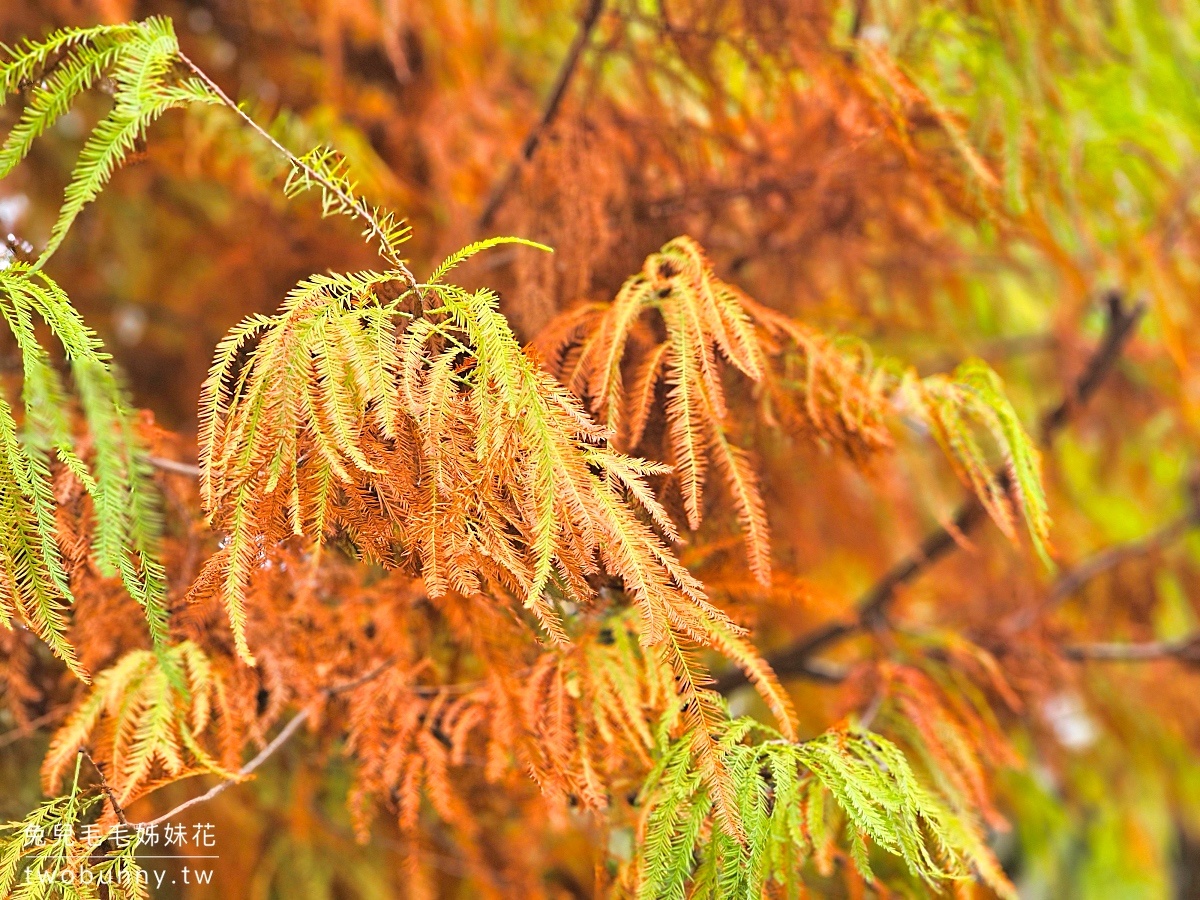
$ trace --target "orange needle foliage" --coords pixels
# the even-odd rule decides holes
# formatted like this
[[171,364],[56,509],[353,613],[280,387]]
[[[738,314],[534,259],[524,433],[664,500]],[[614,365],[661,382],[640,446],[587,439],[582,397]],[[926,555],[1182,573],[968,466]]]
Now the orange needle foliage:
[[[1200,8],[1134,2],[1119,9],[727,0],[484,3],[302,0],[143,4],[46,0],[0,11],[0,235],[0,317],[0,705],[2,768],[15,787],[0,824],[0,898],[59,896],[63,871],[79,873],[78,897],[143,897],[151,827],[213,817],[223,848],[213,887],[222,896],[752,897],[1079,894],[1164,895],[1174,846],[1195,836],[1195,564],[1176,544],[1196,525],[1197,492],[1177,487],[1194,463],[1196,228],[1193,212],[1200,119],[1189,105]],[[1095,320],[1090,302],[1112,283],[1107,320]]]

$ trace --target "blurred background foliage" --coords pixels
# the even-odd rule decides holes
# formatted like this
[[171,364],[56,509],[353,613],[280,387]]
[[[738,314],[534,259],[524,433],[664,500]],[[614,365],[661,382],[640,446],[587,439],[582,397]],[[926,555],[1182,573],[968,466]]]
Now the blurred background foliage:
[[[499,251],[466,267],[465,282],[495,285],[519,335],[529,340],[559,311],[580,299],[609,299],[646,256],[676,234],[689,233],[710,251],[718,272],[762,303],[938,373],[973,355],[996,366],[1028,428],[1064,393],[1104,329],[1103,295],[1112,290],[1150,310],[1108,384],[1044,458],[1060,578],[1114,546],[1118,556],[1069,596],[987,532],[902,595],[907,641],[924,652],[944,634],[961,633],[995,653],[1020,699],[1004,723],[1023,759],[997,776],[997,810],[1011,824],[996,846],[1024,897],[1200,897],[1200,671],[1190,658],[1080,663],[1061,654],[1061,641],[1171,641],[1194,634],[1200,609],[1200,539],[1190,530],[1200,419],[1200,5],[1190,0],[596,0],[582,4],[557,0],[20,0],[0,8],[0,39],[7,43],[61,26],[170,14],[186,52],[290,147],[329,143],[349,157],[367,194],[410,218],[415,271],[465,243],[498,232],[551,244],[554,256]],[[121,171],[54,260],[53,273],[112,350],[138,402],[193,450],[197,395],[218,339],[247,313],[273,311],[292,284],[315,270],[369,266],[372,257],[351,226],[321,219],[316,204],[285,204],[276,188],[281,164],[219,113],[202,110],[157,124],[141,160]],[[902,454],[866,473],[764,431],[755,439],[781,566],[775,587],[753,611],[764,651],[834,615],[953,508],[960,491],[922,452]],[[399,847],[381,822],[366,847],[355,844],[344,806],[344,764],[337,755],[297,744],[252,786],[228,792],[197,815],[216,824],[223,858],[211,888],[175,889],[190,897],[390,897],[404,885]],[[1,190],[0,225],[15,253],[49,233],[75,152],[103,103],[95,97],[65,118]],[[558,822],[524,844],[549,896],[589,896],[594,849],[586,827]],[[29,809],[44,744],[6,729],[0,754],[5,818]],[[802,726],[816,733],[846,710],[846,696],[816,682],[793,688]],[[426,857],[466,897],[465,865],[450,844]],[[52,710],[47,696],[18,697],[29,720]],[[1030,625],[1021,613],[1049,594],[1055,608]],[[720,597],[722,570],[705,560],[706,579]],[[915,428],[904,437],[920,450],[930,439]],[[496,834],[521,824],[494,818]]]

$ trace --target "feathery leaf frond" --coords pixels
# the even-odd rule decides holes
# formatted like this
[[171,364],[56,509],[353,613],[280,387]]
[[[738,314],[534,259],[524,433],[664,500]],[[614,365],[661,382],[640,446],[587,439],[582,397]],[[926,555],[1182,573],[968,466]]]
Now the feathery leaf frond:
[[95,199],[116,170],[144,136],[148,127],[166,111],[196,103],[216,103],[220,101],[199,79],[173,76],[180,52],[170,19],[155,16],[135,24],[58,31],[41,42],[29,42],[16,49],[0,48],[0,103],[28,83],[34,85],[20,120],[0,147],[0,178],[4,177],[27,155],[37,137],[68,112],[75,99],[105,74],[113,85],[113,106],[107,116],[96,126],[81,151],[65,193],[63,206],[34,268],[40,268],[51,257],[84,207]]
[[[80,748],[93,747],[96,757],[109,760],[108,780],[122,805],[162,774],[177,778],[189,772],[212,772],[233,778],[202,745],[199,738],[223,715],[223,683],[205,654],[191,641],[183,641],[161,654],[140,650],[131,651],[97,675],[89,697],[75,709],[55,735],[42,767],[42,779],[48,791],[57,789]],[[177,685],[177,673],[184,686]]]
[[0,896],[32,900],[101,900],[146,900],[148,879],[136,860],[140,834],[123,834],[121,842],[111,842],[109,829],[94,827],[83,829],[83,819],[94,810],[101,798],[95,794],[82,795],[78,786],[79,765],[83,754],[76,754],[75,785],[67,796],[53,798],[35,809],[22,820],[0,824]]
[[[490,291],[469,292],[439,281],[424,285],[419,318],[402,308],[416,293],[402,272],[316,276],[296,287],[277,315],[250,319],[223,341],[204,391],[201,458],[205,502],[214,523],[230,531],[224,555],[226,608],[242,658],[252,659],[244,636],[246,588],[268,549],[292,532],[317,543],[341,532],[363,553],[387,565],[411,564],[420,571],[431,596],[502,589],[516,595],[552,642],[568,643],[560,601],[585,604],[596,597],[588,578],[602,569],[619,578],[642,616],[640,639],[671,668],[705,783],[713,788],[723,824],[736,834],[739,828],[720,756],[711,735],[723,714],[682,642],[733,650],[742,664],[753,666],[764,686],[772,683],[729,619],[705,599],[702,588],[637,512],[634,503],[665,525],[667,516],[643,480],[662,469],[606,448],[607,431],[592,421],[580,403],[519,346]],[[788,707],[775,686],[769,701],[790,728]]]
[[[1005,394],[998,375],[981,360],[967,360],[949,376],[937,375],[918,380],[909,377],[902,383],[901,394],[927,424],[959,474],[972,489],[993,520],[1010,540],[1017,540],[1017,513],[1021,515],[1038,556],[1050,567],[1049,532],[1051,523],[1041,478],[1040,455]],[[1000,454],[1007,482],[996,476],[991,458],[978,439],[976,426],[982,427]]]
[[689,760],[691,750],[684,740],[667,744],[642,790],[643,809],[639,827],[639,851],[634,867],[637,895],[646,898],[702,896],[760,896],[772,886],[793,886],[804,863],[829,852],[823,845],[841,824],[855,868],[869,881],[874,881],[865,840],[900,858],[913,876],[928,885],[971,879],[976,869],[995,875],[989,885],[1002,896],[1016,896],[971,824],[955,816],[917,780],[902,752],[883,737],[866,731],[835,730],[801,743],[783,740],[751,719],[730,720],[720,741],[737,797],[737,811],[748,838],[742,845],[708,825],[714,803]]
[[[718,364],[718,355],[754,382],[762,379],[767,368],[760,340],[736,290],[717,279],[701,248],[689,238],[680,236],[646,259],[643,270],[625,283],[613,303],[591,322],[591,329],[576,351],[563,352],[578,339],[578,329],[551,330],[558,336],[545,346],[554,372],[575,392],[590,399],[593,409],[631,452],[641,439],[659,379],[666,383],[666,414],[673,467],[679,479],[689,528],[698,529],[702,518],[703,494],[711,458],[726,477],[742,519],[753,574],[763,584],[770,583],[770,546],[766,517],[756,479],[743,451],[729,443],[725,390]],[[643,316],[654,310],[666,328],[666,339],[649,350],[635,380],[632,395],[626,396],[624,366],[631,335]]]
[[764,421],[789,431],[811,435],[857,459],[893,445],[886,421],[900,402],[929,424],[954,466],[1009,539],[1017,540],[1008,488],[995,479],[971,423],[978,423],[991,435],[1011,476],[1012,492],[1038,553],[1045,559],[1049,525],[1037,454],[993,371],[980,361],[967,362],[952,375],[922,378],[892,361],[874,362],[865,343],[835,339],[759,304],[717,277],[700,247],[689,237],[678,237],[647,258],[641,272],[629,279],[608,306],[586,305],[561,315],[539,342],[550,371],[589,404],[628,452],[639,448],[662,384],[668,451],[680,488],[688,527],[697,530],[703,517],[704,491],[711,465],[724,476],[744,536],[750,571],[763,586],[770,583],[770,537],[761,488],[749,456],[730,439],[732,425],[722,368],[732,368],[753,385]]
[[[6,621],[15,611],[73,668],[83,675],[66,640],[65,605],[72,602],[69,580],[58,544],[50,479],[51,460],[57,460],[79,478],[92,498],[96,519],[94,546],[102,573],[120,575],[131,596],[143,607],[156,647],[166,641],[165,576],[158,558],[159,515],[150,477],[134,427],[133,416],[97,337],[84,323],[60,288],[45,273],[20,262],[0,271],[0,312],[16,340],[23,366],[23,422],[18,426],[10,406],[0,398],[0,458],[4,467],[0,497],[6,512],[0,530],[0,551],[5,580],[13,593],[9,611],[0,606]],[[63,348],[92,438],[91,467],[77,455],[65,385],[35,334],[35,320],[44,321]]]
[[[661,643],[672,629],[704,643],[711,623],[729,621],[704,600],[701,589],[650,528],[627,506],[626,490],[658,520],[666,517],[642,480],[655,469],[603,448],[605,431],[521,349],[490,292],[469,293],[451,285],[431,283],[423,288],[434,303],[418,320],[400,306],[412,293],[401,272],[315,277],[297,287],[276,317],[251,319],[222,342],[202,399],[202,460],[205,501],[215,521],[230,527],[228,597],[235,637],[242,641],[244,586],[263,543],[283,537],[282,525],[319,542],[334,528],[349,528],[361,549],[392,565],[404,556],[417,562],[431,592],[478,592],[484,577],[513,589],[553,639],[566,640],[554,592],[581,603],[593,595],[585,579],[602,565],[622,580],[647,619],[647,643]],[[256,338],[239,370],[239,351]]]

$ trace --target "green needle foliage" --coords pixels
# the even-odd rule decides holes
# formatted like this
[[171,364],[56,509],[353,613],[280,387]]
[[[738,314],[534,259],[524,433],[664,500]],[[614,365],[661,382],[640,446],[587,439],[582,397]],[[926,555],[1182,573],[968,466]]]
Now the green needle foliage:
[[35,140],[66,113],[78,96],[106,75],[112,86],[113,107],[107,116],[97,125],[81,151],[64,196],[63,207],[34,268],[39,268],[51,257],[84,207],[97,197],[114,172],[144,138],[147,127],[168,110],[196,103],[218,104],[219,100],[199,78],[174,78],[173,71],[179,64],[179,47],[170,19],[155,17],[136,24],[58,32],[42,42],[28,42],[14,49],[0,47],[7,60],[0,64],[0,101],[27,87],[30,93],[21,118],[0,148],[0,179],[6,176],[29,152]]
[[1000,896],[1015,897],[1013,889],[990,855],[975,825],[951,812],[917,780],[903,754],[893,743],[870,731],[834,730],[806,742],[788,741],[751,718],[730,720],[720,743],[733,781],[745,840],[739,841],[711,824],[713,800],[695,768],[688,740],[670,742],[642,788],[643,811],[638,844],[639,894],[640,898],[759,897],[770,887],[797,896],[797,872],[810,862],[828,875],[834,836],[843,831],[852,863],[868,882],[873,880],[868,841],[900,858],[913,877],[929,887],[948,880],[969,880],[980,874]]
[[[144,609],[155,644],[162,645],[166,639],[164,572],[157,558],[159,516],[155,496],[134,429],[133,417],[100,343],[50,277],[22,262],[0,270],[0,313],[17,341],[24,375],[22,420],[19,424],[11,406],[0,396],[0,502],[4,511],[0,525],[0,620],[7,624],[17,615],[82,677],[86,677],[66,639],[66,606],[73,598],[57,540],[51,462],[55,459],[84,484],[93,500],[96,522],[94,545],[96,558],[104,574],[121,576],[130,593]],[[77,454],[66,385],[34,333],[38,320],[48,326],[66,356],[79,404],[92,437],[90,465]]]
[[75,758],[75,781],[69,795],[51,799],[37,808],[24,819],[0,825],[0,896],[17,900],[101,900],[145,900],[149,880],[136,861],[137,834],[126,834],[120,846],[112,846],[107,828],[83,829],[84,818],[94,811],[100,799],[99,795],[84,795],[79,788],[79,771],[83,756],[82,751]]
[[[34,263],[14,262],[0,272],[0,310],[19,347],[24,377],[22,422],[0,397],[0,499],[4,512],[0,533],[0,621],[8,625],[17,615],[81,677],[87,678],[65,636],[72,593],[57,542],[50,463],[52,458],[68,468],[89,490],[96,512],[95,553],[103,573],[120,575],[130,593],[144,609],[154,644],[161,647],[166,639],[164,574],[157,558],[158,511],[131,415],[102,345],[43,269],[84,207],[93,200],[144,135],[148,126],[168,109],[218,100],[198,78],[173,78],[180,57],[171,21],[154,17],[141,23],[58,32],[42,41],[0,48],[0,101],[22,91],[28,92],[22,116],[0,147],[0,179],[27,156],[35,140],[67,112],[79,95],[106,76],[112,87],[113,108],[97,126],[82,148],[49,240]],[[90,467],[77,454],[66,387],[34,332],[37,320],[47,325],[62,347],[93,444]]]
[[[969,484],[993,520],[1011,540],[1017,541],[1016,515],[1022,515],[1037,555],[1049,566],[1049,541],[1050,518],[1042,480],[1039,454],[1005,394],[998,375],[981,360],[967,360],[950,375],[937,375],[918,380],[910,378],[903,383],[902,394],[928,426],[964,481]],[[1000,454],[1007,483],[995,474],[989,454],[981,443],[978,430],[989,436]]]

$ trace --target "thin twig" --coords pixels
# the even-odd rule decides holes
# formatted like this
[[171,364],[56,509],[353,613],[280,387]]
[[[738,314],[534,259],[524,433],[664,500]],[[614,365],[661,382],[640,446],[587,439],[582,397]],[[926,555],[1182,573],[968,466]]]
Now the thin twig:
[[1042,444],[1048,446],[1057,432],[1063,428],[1082,405],[1095,393],[1118,359],[1146,311],[1144,302],[1139,301],[1130,309],[1125,309],[1123,293],[1111,290],[1105,297],[1108,315],[1105,337],[1090,359],[1077,380],[1073,394],[1066,397],[1042,419]]
[[1150,661],[1174,658],[1193,665],[1200,664],[1200,634],[1195,634],[1173,641],[1153,641],[1138,643],[1122,643],[1114,642],[1068,645],[1063,648],[1064,655],[1069,659],[1077,661],[1099,661],[1132,662]]
[[[939,527],[926,536],[917,551],[893,566],[859,598],[854,617],[827,624],[801,637],[789,645],[766,656],[766,660],[778,676],[804,676],[828,681],[828,677],[812,667],[812,657],[819,651],[852,636],[866,631],[882,622],[898,588],[913,581],[934,563],[960,546],[958,536],[964,535],[986,518],[985,509],[973,495],[961,505],[952,518],[949,527]],[[1122,294],[1114,291],[1106,296],[1108,315],[1106,333],[1068,395],[1042,418],[1040,444],[1046,448],[1072,417],[1095,393],[1120,356],[1146,310],[1141,301],[1126,309]],[[747,683],[746,675],[739,669],[729,669],[716,680],[715,690],[727,693]],[[997,483],[1007,490],[1011,484],[1007,470],[1000,469],[994,475]]]
[[[314,700],[300,710],[258,754],[238,770],[236,778],[220,782],[203,794],[192,798],[150,821],[142,824],[148,826],[159,825],[192,807],[211,800],[232,786],[242,782],[281,748],[311,716],[318,701]],[[347,682],[325,688],[320,693],[323,698],[327,699],[360,686],[380,676],[396,662],[396,657],[391,657],[357,678]]]
[[312,706],[304,708],[286,724],[271,742],[266,745],[260,753],[238,771],[237,778],[220,782],[205,793],[188,800],[162,815],[144,824],[146,827],[158,825],[176,816],[180,813],[192,807],[211,800],[233,785],[240,783],[285,744],[310,715]]
[[515,160],[510,164],[502,178],[493,189],[486,204],[477,221],[477,228],[481,230],[488,228],[513,185],[522,165],[531,159],[544,133],[556,117],[592,33],[600,18],[604,5],[604,0],[589,0],[575,38],[565,57],[540,117],[525,139]]
[[[365,202],[356,199],[297,156],[255,121],[206,73],[181,51],[177,51],[180,61],[227,107],[237,115],[243,122],[289,161],[292,166],[302,171],[313,181],[320,184],[365,223],[368,231],[384,250],[389,244],[387,233]],[[410,289],[416,289],[417,279],[403,262],[388,255],[389,261],[395,265],[399,274],[407,282]]]
[[322,692],[326,698],[332,697],[354,689],[377,678],[394,665],[398,661],[396,657],[388,657],[372,669],[354,679],[340,684],[325,688]]
[[101,789],[106,795],[119,822],[125,826],[130,825],[125,812],[108,782],[100,766],[85,747],[81,747],[79,752],[84,755],[98,775]]
[[41,726],[49,724],[65,716],[69,710],[68,706],[64,705],[48,712],[22,725],[0,734],[0,748],[6,747],[13,743],[31,736]]
[[157,456],[151,455],[146,458],[149,463],[154,467],[162,470],[196,478],[200,477],[201,473],[199,466],[181,462]]

